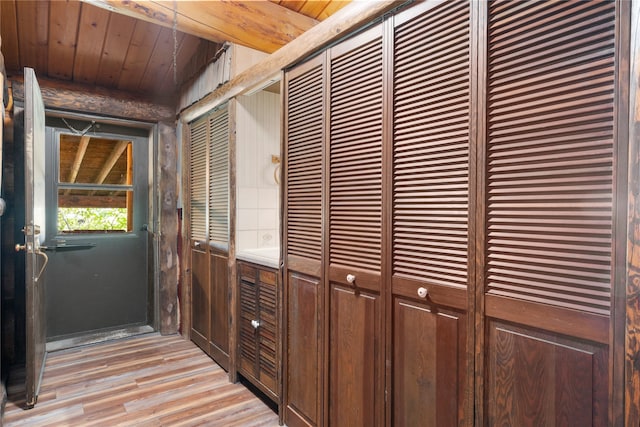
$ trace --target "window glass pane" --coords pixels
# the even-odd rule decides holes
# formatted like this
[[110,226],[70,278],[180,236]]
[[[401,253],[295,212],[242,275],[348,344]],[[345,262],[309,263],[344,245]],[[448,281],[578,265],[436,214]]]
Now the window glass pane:
[[131,145],[131,141],[107,139],[88,135],[61,135],[59,147],[59,183],[99,184],[122,185],[131,184],[132,168],[133,163]]
[[80,190],[76,189],[70,190],[60,189],[58,193],[58,214],[57,223],[58,233],[117,232],[126,232],[132,230],[132,191]]

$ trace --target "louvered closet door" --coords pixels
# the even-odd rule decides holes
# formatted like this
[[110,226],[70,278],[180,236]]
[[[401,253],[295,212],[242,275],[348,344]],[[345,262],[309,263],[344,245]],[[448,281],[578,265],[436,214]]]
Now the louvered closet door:
[[190,220],[191,276],[192,297],[191,314],[192,320],[191,333],[191,339],[205,351],[209,352],[210,320],[210,291],[207,246],[207,181],[208,171],[207,167],[208,121],[206,117],[190,124],[190,157],[189,184]]
[[228,258],[229,222],[229,129],[228,110],[225,106],[215,111],[208,116],[209,137],[208,150],[209,165],[208,170],[208,188],[209,192],[208,205],[208,223],[210,250],[209,262],[210,292],[210,316],[209,355],[224,368],[228,370],[229,358],[229,278]]
[[453,426],[471,418],[467,373],[468,363],[467,328],[469,280],[469,261],[470,104],[470,4],[464,0],[437,5],[421,4],[395,17],[394,52],[393,205],[393,266],[392,289],[393,302],[392,419],[396,426]]
[[489,3],[488,64],[488,93],[486,291],[487,334],[486,339],[486,400],[489,425],[586,426],[607,425],[609,372],[609,330],[611,303],[614,122],[614,101],[615,3],[604,2],[515,2],[493,1]]
[[330,50],[330,143],[329,168],[329,269],[330,304],[329,359],[329,425],[334,426],[373,426],[382,424],[384,362],[381,343],[381,255],[382,151],[382,29],[379,25],[358,36],[343,42]]
[[285,255],[285,294],[286,330],[284,334],[286,341],[284,382],[285,380],[285,423],[290,426],[320,424],[322,364],[321,353],[322,293],[321,278],[322,240],[322,206],[323,158],[325,111],[324,90],[325,72],[324,59],[327,55],[321,55],[287,72],[285,76],[285,133],[286,137],[285,170]]

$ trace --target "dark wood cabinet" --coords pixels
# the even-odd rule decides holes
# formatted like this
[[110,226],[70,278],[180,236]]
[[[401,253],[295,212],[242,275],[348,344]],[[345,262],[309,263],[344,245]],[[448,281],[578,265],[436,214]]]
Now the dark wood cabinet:
[[285,78],[285,313],[286,318],[285,421],[290,425],[613,425],[621,406],[613,384],[621,385],[621,367],[611,323],[615,304],[616,260],[624,251],[624,230],[616,222],[624,219],[616,205],[616,185],[625,182],[627,141],[617,139],[616,117],[624,116],[624,92],[616,82],[616,73],[624,70],[624,20],[618,19],[625,3],[615,2],[419,2],[330,47],[316,57],[287,71]]
[[212,248],[207,251],[198,249],[203,245],[199,243],[198,247],[192,248],[192,296],[191,315],[192,319],[191,338],[195,343],[225,369],[229,370],[229,314],[228,257],[225,253]]
[[278,302],[279,295],[278,286],[278,274],[277,270],[255,264],[238,261],[239,308],[238,371],[255,385],[275,402],[279,404],[280,389],[278,385],[280,368],[280,360],[279,347],[280,342]]

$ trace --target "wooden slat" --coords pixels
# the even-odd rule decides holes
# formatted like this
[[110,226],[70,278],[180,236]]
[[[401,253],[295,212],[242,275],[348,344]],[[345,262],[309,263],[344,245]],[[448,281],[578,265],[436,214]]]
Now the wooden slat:
[[38,75],[46,75],[48,62],[47,57],[48,54],[47,50],[49,18],[49,2],[19,2],[17,4],[18,36],[20,37],[22,48],[19,50],[21,66],[34,68],[38,73]]
[[209,132],[208,150],[209,160],[209,240],[226,245],[229,240],[229,132],[228,109],[225,107],[211,114],[208,120]]
[[191,149],[190,158],[190,169],[189,173],[190,181],[189,189],[190,199],[190,212],[191,234],[191,239],[205,240],[207,236],[207,147],[208,136],[207,121],[208,119],[204,118],[190,125],[190,145]]
[[50,12],[48,56],[48,75],[53,78],[65,80],[71,80],[73,76],[73,67],[75,51],[77,40],[78,22],[81,8],[81,4],[77,2],[50,2]]
[[470,8],[468,2],[448,2],[431,10],[421,17],[399,26],[395,29],[394,82],[396,96],[394,100],[394,154],[393,231],[393,272],[395,277],[411,278],[435,284],[467,286],[468,279],[467,264],[468,238],[470,103],[469,34]]
[[287,151],[286,155],[287,191],[287,254],[319,262],[321,258],[322,216],[322,157],[324,133],[324,118],[323,67],[321,62],[314,60],[316,64],[304,73],[287,79],[286,129]]
[[118,84],[118,89],[137,91],[139,87],[146,70],[158,36],[160,32],[161,27],[142,21],[137,21],[135,27],[127,53],[123,63],[123,67]]
[[128,52],[128,48],[131,44],[135,24],[135,20],[129,17],[116,14],[112,14],[110,18],[104,44],[101,55],[100,66],[96,83],[99,85],[107,87],[116,87],[119,80],[124,60]]
[[109,17],[109,12],[89,5],[83,5],[80,16],[80,23],[77,31],[83,35],[78,39],[73,72],[74,76],[74,81],[89,84],[95,84],[100,63],[95,59],[94,52],[102,52],[105,36],[108,27]]
[[330,70],[331,84],[330,118],[331,122],[330,149],[329,253],[330,263],[335,266],[350,267],[379,273],[381,266],[382,142],[382,40],[379,26],[350,41],[342,43],[337,51],[332,51]]
[[15,1],[0,1],[1,21],[1,29],[3,38],[2,45],[3,46],[2,51],[7,69],[11,69],[13,67],[17,67],[20,62],[19,56],[18,39],[18,29],[17,10]]
[[488,254],[487,291],[491,294],[605,315],[610,311],[611,254],[613,193],[613,153],[614,33],[615,3],[605,2],[528,3],[522,7],[512,3],[491,2],[489,29],[488,128],[488,228],[487,233]]
[[193,344],[175,335],[164,337],[153,335],[49,353],[39,400],[34,409],[26,411],[21,408],[19,377],[8,387],[11,399],[7,405],[3,425],[8,426],[117,425],[225,425],[244,426],[251,425],[278,426],[278,416],[242,385],[229,383],[226,373]]
[[[163,28],[160,31],[152,54],[147,65],[144,75],[140,83],[140,90],[144,92],[150,90],[156,84],[163,83],[172,93],[175,88],[175,84],[173,79],[165,80],[169,69],[173,66],[172,56],[167,54],[167,52],[173,52],[174,42],[173,37],[173,33],[171,29]],[[183,34],[180,34],[180,40],[182,40]]]

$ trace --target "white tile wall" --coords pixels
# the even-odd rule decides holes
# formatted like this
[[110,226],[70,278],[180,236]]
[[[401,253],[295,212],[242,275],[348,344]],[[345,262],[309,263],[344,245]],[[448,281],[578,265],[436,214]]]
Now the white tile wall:
[[272,163],[272,155],[280,156],[280,98],[278,94],[261,91],[251,96],[239,97],[237,105],[236,143],[237,163],[237,199],[238,207],[237,229],[237,250],[240,252],[244,250],[268,247],[278,247],[280,242],[279,231],[279,186],[274,179],[274,171],[278,165]]

